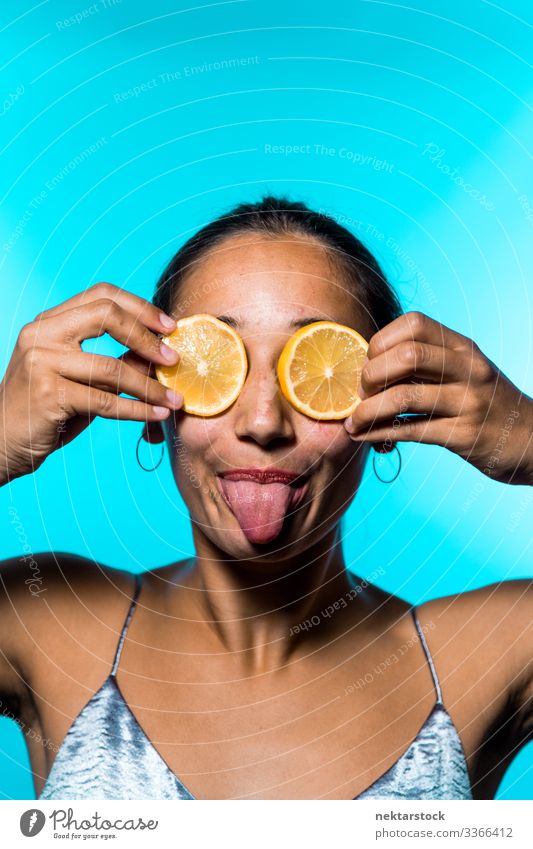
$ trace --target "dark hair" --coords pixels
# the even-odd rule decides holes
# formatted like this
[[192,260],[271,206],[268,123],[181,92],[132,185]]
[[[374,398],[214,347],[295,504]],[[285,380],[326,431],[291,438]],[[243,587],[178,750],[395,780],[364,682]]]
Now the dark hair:
[[314,238],[326,248],[331,258],[351,285],[355,285],[355,292],[358,302],[364,311],[371,335],[400,315],[403,311],[398,297],[384,275],[376,259],[355,235],[328,215],[313,211],[304,203],[291,201],[286,198],[266,195],[258,203],[243,203],[217,218],[202,228],[183,245],[172,258],[158,280],[153,299],[154,304],[169,314],[175,303],[177,289],[189,270],[211,249],[228,237],[249,232],[275,237],[299,235]]

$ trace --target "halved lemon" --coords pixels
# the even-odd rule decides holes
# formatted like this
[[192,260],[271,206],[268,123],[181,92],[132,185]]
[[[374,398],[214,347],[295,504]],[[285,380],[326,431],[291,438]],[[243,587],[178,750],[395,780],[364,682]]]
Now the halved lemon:
[[156,366],[156,376],[164,386],[182,394],[184,399],[183,409],[188,413],[201,416],[213,416],[227,409],[237,399],[245,380],[248,368],[246,352],[241,338],[229,325],[209,314],[197,314],[179,319],[175,331],[163,338],[164,342],[180,353],[180,360],[173,366]]
[[358,332],[347,326],[328,321],[318,321],[300,328],[286,343],[278,361],[278,377],[283,394],[299,412],[319,420],[347,418],[361,401],[358,395],[362,365],[367,353],[368,343]]

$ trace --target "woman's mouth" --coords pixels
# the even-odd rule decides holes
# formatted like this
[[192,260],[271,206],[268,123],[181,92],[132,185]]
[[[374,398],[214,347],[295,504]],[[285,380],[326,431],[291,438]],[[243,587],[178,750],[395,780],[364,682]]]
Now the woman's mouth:
[[303,474],[273,467],[263,469],[255,468],[233,469],[217,474],[217,483],[225,502],[236,518],[243,532],[249,541],[255,544],[269,543],[279,535],[288,514],[297,508],[308,488],[309,478]]

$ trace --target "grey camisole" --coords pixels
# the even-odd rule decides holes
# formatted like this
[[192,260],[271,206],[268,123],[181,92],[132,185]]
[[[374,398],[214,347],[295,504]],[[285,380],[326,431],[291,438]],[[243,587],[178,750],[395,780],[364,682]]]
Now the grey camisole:
[[[137,574],[134,594],[119,639],[111,671],[104,683],[81,710],[72,723],[61,745],[39,798],[70,800],[99,799],[133,799],[192,800],[196,798],[173,772],[155,748],[137,721],[121,692],[116,677],[126,633],[135,609],[141,587],[141,578]],[[394,764],[355,799],[408,799],[415,800],[456,799],[473,799],[464,751],[458,732],[443,703],[440,684],[425,637],[413,607],[412,613],[419,638],[427,659],[436,691],[436,700],[432,709],[410,746]]]

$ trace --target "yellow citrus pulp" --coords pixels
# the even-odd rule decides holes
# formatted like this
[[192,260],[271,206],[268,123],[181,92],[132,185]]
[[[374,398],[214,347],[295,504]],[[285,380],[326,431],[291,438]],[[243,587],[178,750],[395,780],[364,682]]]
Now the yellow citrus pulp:
[[215,415],[227,409],[237,398],[245,381],[248,368],[247,356],[241,337],[228,324],[208,314],[196,314],[178,320],[175,331],[162,338],[164,342],[181,354],[178,363],[172,366],[156,366],[156,376],[164,386],[182,394],[184,399],[183,409],[188,413],[203,416]]
[[350,327],[328,321],[318,321],[300,328],[287,342],[278,360],[278,377],[283,394],[297,410],[310,417],[321,420],[347,418],[361,401],[358,395],[362,365],[367,353],[368,344],[362,336]]

